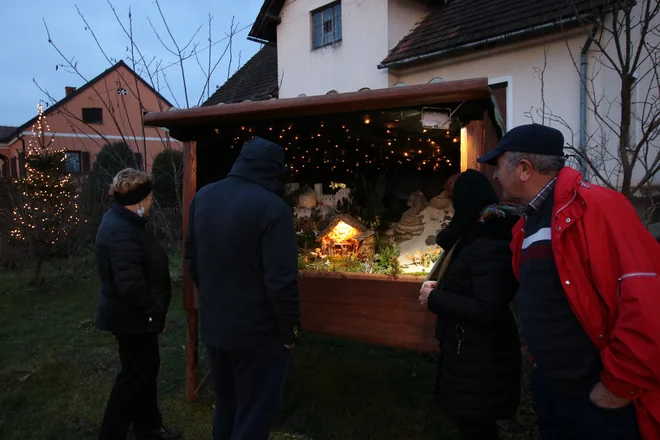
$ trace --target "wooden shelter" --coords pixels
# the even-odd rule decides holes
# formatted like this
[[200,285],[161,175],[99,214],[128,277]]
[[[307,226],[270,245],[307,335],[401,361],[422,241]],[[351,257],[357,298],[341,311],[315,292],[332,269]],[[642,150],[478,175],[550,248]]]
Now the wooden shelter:
[[[236,142],[242,142],[252,134],[263,132],[275,141],[288,139],[292,149],[297,139],[312,130],[311,118],[318,122],[308,139],[316,148],[315,156],[325,164],[331,161],[322,157],[334,150],[343,163],[351,161],[355,167],[373,163],[371,156],[360,148],[377,150],[374,139],[356,129],[358,144],[352,144],[354,157],[341,149],[336,137],[338,131],[350,139],[349,127],[339,122],[329,131],[330,124],[342,115],[358,115],[361,128],[374,126],[378,117],[389,115],[389,120],[401,124],[419,121],[422,107],[449,108],[460,120],[462,126],[460,152],[462,168],[477,167],[475,158],[493,148],[502,134],[501,117],[485,78],[320,96],[217,105],[147,114],[145,120],[146,125],[168,128],[172,136],[184,143],[184,209],[183,224],[184,236],[188,228],[188,210],[190,202],[199,188],[226,176],[240,149]],[[299,282],[303,331],[345,338],[371,343],[426,352],[437,351],[437,344],[434,335],[435,317],[420,306],[417,299],[423,278],[404,276],[393,278],[386,274],[302,273]],[[195,399],[198,382],[198,318],[196,293],[191,277],[184,266],[183,302],[187,315],[187,332],[186,395],[189,400]],[[383,139],[386,151],[380,153],[381,163],[402,163],[404,159],[395,157],[395,143],[405,149],[417,139]],[[290,164],[293,173],[304,173],[309,161]],[[452,165],[450,158],[436,157],[433,167]],[[388,122],[383,125],[383,133],[389,133],[393,123]],[[294,136],[289,134],[296,126],[304,130]],[[420,158],[420,167],[431,160]],[[435,156],[435,142],[429,136],[428,145],[433,144]],[[448,138],[447,149],[451,147],[452,138]],[[296,151],[304,153],[305,146]]]

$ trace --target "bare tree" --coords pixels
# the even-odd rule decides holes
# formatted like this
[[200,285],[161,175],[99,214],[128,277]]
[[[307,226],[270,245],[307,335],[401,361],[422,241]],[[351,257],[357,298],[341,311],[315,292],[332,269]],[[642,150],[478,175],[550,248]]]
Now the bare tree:
[[[102,104],[107,115],[121,137],[122,142],[133,146],[142,153],[143,165],[146,169],[148,159],[147,138],[143,119],[146,111],[164,111],[168,107],[164,101],[158,100],[158,109],[148,108],[138,76],[179,108],[188,108],[194,105],[199,105],[211,95],[211,80],[224,59],[229,59],[228,75],[233,64],[233,48],[234,36],[250,26],[239,28],[239,24],[232,18],[230,28],[219,40],[213,42],[213,17],[209,14],[207,25],[208,35],[206,45],[196,41],[205,25],[195,27],[183,44],[175,38],[165,12],[158,0],[153,1],[157,15],[157,20],[147,19],[155,37],[166,51],[165,58],[144,53],[135,37],[135,22],[130,7],[127,16],[121,17],[111,0],[106,1],[126,42],[126,49],[123,56],[111,55],[81,10],[76,6],[77,14],[102,55],[111,67],[122,58],[135,74],[130,75],[118,70],[122,87],[140,104],[140,122],[138,127],[128,116],[125,101],[105,91],[118,85],[101,84],[97,87],[91,87],[95,96]],[[100,146],[112,143],[98,127],[84,122],[80,116],[62,106],[60,111],[66,118],[69,126],[82,137],[90,131],[96,135],[94,141]],[[82,72],[77,58],[64,53],[56,43],[45,19],[44,24],[49,43],[63,60],[56,67],[77,76],[85,82],[90,81]],[[205,78],[200,93],[191,90],[188,70],[195,61]],[[182,179],[183,171],[180,161],[174,160],[175,155],[170,154],[172,179],[180,207],[183,198],[176,183]],[[161,150],[168,151],[176,149],[166,134],[157,129],[157,135],[162,143]],[[56,102],[55,98],[34,80],[51,104]],[[181,96],[177,96],[172,86],[175,82],[179,83],[182,90]],[[215,55],[215,46],[224,42],[224,48]],[[205,66],[200,61],[200,56],[208,51]],[[167,75],[171,68],[177,72],[176,79]],[[195,102],[191,96],[199,97]],[[91,130],[81,130],[82,126]]]
[[[642,0],[635,2],[624,0],[610,0],[584,11],[574,6],[573,13],[578,16],[587,37],[587,43],[583,49],[583,58],[573,52],[567,40],[567,45],[586,96],[586,104],[594,126],[582,127],[582,135],[578,146],[569,141],[568,148],[578,156],[586,165],[590,174],[602,184],[620,191],[629,198],[652,193],[653,180],[660,169],[660,35],[660,3],[656,0]],[[547,107],[542,91],[542,107],[529,112],[528,117],[540,117],[543,123],[550,121],[563,125],[574,135],[573,127]],[[602,86],[604,74],[609,78],[607,85],[616,84],[615,91]],[[535,70],[544,90],[543,68]],[[582,66],[586,61],[591,68],[587,69]]]

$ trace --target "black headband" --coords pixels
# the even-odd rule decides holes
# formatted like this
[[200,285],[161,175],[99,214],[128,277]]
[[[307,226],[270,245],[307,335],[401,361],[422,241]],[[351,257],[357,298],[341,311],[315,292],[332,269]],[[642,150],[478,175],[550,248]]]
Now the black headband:
[[119,204],[123,206],[127,206],[134,205],[146,199],[148,195],[152,192],[152,184],[150,180],[147,180],[145,183],[141,184],[131,191],[125,194],[121,195],[116,193],[114,196],[115,201]]

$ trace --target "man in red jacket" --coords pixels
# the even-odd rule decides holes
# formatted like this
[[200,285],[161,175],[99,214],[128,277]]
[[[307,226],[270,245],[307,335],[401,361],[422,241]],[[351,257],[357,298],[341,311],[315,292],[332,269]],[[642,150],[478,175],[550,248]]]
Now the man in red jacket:
[[527,205],[525,218],[515,226],[512,244],[514,270],[520,281],[519,310],[527,347],[533,358],[532,386],[542,440],[567,439],[660,439],[660,246],[642,224],[634,209],[622,194],[583,181],[580,172],[564,166],[563,136],[558,130],[535,124],[517,127],[506,134],[495,149],[477,160],[496,166],[495,177],[502,185],[505,199]]

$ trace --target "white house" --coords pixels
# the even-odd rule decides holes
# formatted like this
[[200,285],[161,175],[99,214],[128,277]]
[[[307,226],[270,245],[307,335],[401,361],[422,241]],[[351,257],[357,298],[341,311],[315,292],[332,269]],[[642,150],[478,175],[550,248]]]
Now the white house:
[[[608,66],[608,56],[617,59],[616,44],[610,39],[603,55],[590,36],[604,26],[594,28],[593,23],[611,23],[612,18],[607,0],[308,0],[265,0],[248,38],[266,45],[205,104],[317,95],[481,77],[488,77],[508,129],[533,121],[557,127],[564,133],[568,145],[589,150],[589,155],[602,169],[602,175],[618,186],[621,180],[617,157],[618,140],[611,131],[619,121],[617,114],[620,110],[620,76]],[[653,71],[656,60],[651,56],[642,66],[641,77],[633,95],[631,145],[635,144],[649,127],[640,115],[658,113],[658,77],[644,72]],[[648,1],[639,0],[632,17],[643,17]],[[647,169],[658,165],[652,163],[660,148],[652,142]],[[644,166],[635,168],[633,183],[640,180],[645,173]],[[655,34],[651,46],[659,47],[660,36]],[[660,13],[652,19],[655,26],[660,25]]]

